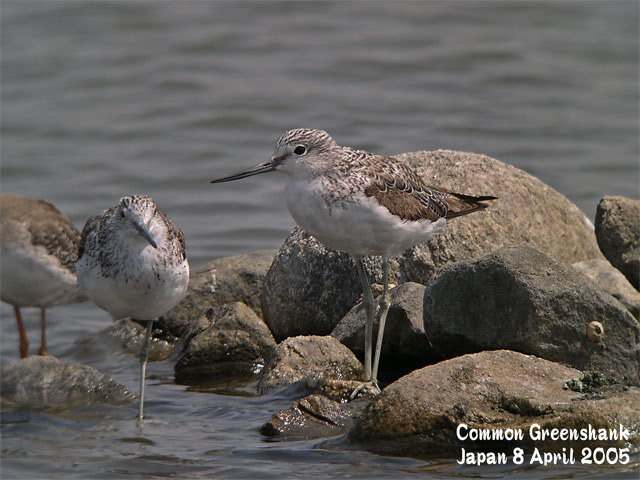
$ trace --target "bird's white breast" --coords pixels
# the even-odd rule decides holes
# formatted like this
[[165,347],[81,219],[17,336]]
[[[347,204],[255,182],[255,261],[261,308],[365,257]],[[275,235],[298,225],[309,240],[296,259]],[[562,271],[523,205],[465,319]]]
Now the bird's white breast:
[[116,319],[130,317],[141,320],[153,319],[174,307],[183,297],[188,285],[189,277],[189,266],[186,259],[178,263],[171,263],[161,249],[155,249],[148,244],[134,245],[124,243],[119,245],[118,262],[109,269],[104,268],[89,252],[85,252],[78,262],[76,268],[79,284],[89,297],[101,308],[107,311]]
[[327,190],[332,187],[320,179],[308,180],[290,179],[285,188],[286,204],[292,216],[298,225],[329,248],[357,255],[381,255],[389,257],[398,255],[405,250],[430,239],[446,227],[446,219],[442,218],[435,222],[427,220],[417,221],[405,221],[391,213],[379,204],[375,198],[365,196],[363,192],[344,192],[333,195]]

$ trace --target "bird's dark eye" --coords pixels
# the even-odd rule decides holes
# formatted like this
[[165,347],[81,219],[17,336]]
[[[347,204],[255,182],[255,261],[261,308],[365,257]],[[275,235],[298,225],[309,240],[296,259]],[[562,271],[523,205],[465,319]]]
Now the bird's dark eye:
[[301,145],[299,145],[293,150],[296,155],[303,155],[305,154],[307,150],[305,146]]

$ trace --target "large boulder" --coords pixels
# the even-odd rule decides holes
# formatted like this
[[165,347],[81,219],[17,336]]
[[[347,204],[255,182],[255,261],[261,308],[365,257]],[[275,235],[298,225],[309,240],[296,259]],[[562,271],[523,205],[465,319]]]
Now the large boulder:
[[[451,220],[442,234],[430,241],[408,250],[390,262],[390,279],[394,283],[416,282],[425,285],[437,270],[449,263],[468,259],[491,252],[503,246],[529,244],[567,263],[603,257],[598,248],[592,225],[582,212],[566,198],[539,180],[523,171],[487,156],[453,151],[404,153],[397,157],[413,167],[428,184],[441,186],[460,193],[498,196],[486,210]],[[327,335],[358,300],[361,290],[356,270],[349,255],[331,251],[296,227],[278,253],[265,278],[261,301],[265,320],[278,341],[293,335]],[[367,270],[373,281],[381,282],[380,258],[367,260]]]
[[205,312],[209,309],[215,309],[225,304],[236,302],[243,302],[253,309],[258,316],[262,318],[262,312],[260,304],[260,293],[262,289],[263,280],[270,266],[276,251],[272,250],[262,250],[236,256],[219,258],[191,271],[188,290],[182,301],[175,307],[159,319],[158,325],[165,333],[166,339],[174,339],[192,333],[194,329],[199,330],[202,326],[199,322]]
[[209,326],[193,337],[175,366],[176,379],[181,382],[187,382],[195,379],[200,382],[209,377],[215,376],[221,372],[227,373],[233,369],[241,371],[254,370],[257,363],[263,363],[275,350],[276,344],[271,333],[265,324],[249,306],[239,302],[219,307],[213,314]]
[[[417,283],[406,282],[390,290],[390,306],[387,318],[382,346],[380,368],[381,372],[385,372],[385,376],[396,378],[416,368],[426,365],[429,361],[430,342],[424,330],[423,309],[423,301],[425,286]],[[330,334],[348,347],[362,359],[364,355],[365,312],[361,302],[350,310]],[[377,314],[374,321],[373,338],[377,339],[379,318]]]
[[[542,430],[561,429],[611,429],[627,431],[630,444],[640,445],[640,438],[636,424],[640,414],[640,388],[611,389],[606,395],[581,394],[566,387],[581,375],[577,370],[538,358],[510,351],[488,351],[462,356],[417,370],[393,383],[365,408],[348,435],[349,440],[377,453],[422,457],[449,455],[461,458],[461,453],[481,451],[498,452],[507,450],[512,453],[514,448],[525,448],[525,454],[532,454],[536,448],[541,452],[561,452],[572,447],[578,453],[582,447],[625,447],[625,439],[605,441],[599,438],[573,441],[549,436],[543,441],[538,435]],[[479,440],[472,430],[487,432],[492,439],[502,435],[502,440]],[[514,437],[519,431],[522,438]]]
[[31,356],[25,359],[17,360],[1,367],[1,398],[3,407],[22,408],[68,408],[99,403],[125,404],[134,400],[135,396],[130,390],[110,377],[89,366],[77,363],[64,363],[52,356]]
[[424,304],[425,331],[435,350],[444,358],[483,350],[508,349],[534,355],[582,370],[596,370],[616,376],[626,376],[633,384],[639,384],[638,344],[640,337],[640,324],[617,300],[599,288],[583,274],[528,246],[506,247],[486,256],[453,264],[441,270],[425,289]]
[[301,336],[289,338],[280,343],[260,374],[258,386],[258,392],[262,394],[267,393],[277,388],[289,387],[315,390],[321,387],[326,380],[360,380],[363,375],[363,366],[351,351],[331,336]]
[[568,264],[584,260],[602,257],[595,238],[593,225],[577,206],[561,194],[535,177],[517,168],[486,156],[471,153],[440,150],[433,152],[420,152],[404,154],[397,156],[416,169],[417,173],[429,183],[462,193],[493,195],[498,197],[487,210],[451,220],[444,232],[433,239],[428,245],[431,258],[437,267],[489,253],[503,246],[527,244]]
[[595,229],[598,243],[603,253],[613,266],[620,270],[636,289],[640,289],[640,201],[619,196],[605,196],[600,202],[596,210]]

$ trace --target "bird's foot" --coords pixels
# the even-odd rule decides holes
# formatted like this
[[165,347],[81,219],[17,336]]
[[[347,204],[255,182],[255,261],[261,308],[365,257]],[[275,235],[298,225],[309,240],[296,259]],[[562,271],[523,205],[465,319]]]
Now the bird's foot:
[[366,396],[371,396],[375,397],[381,393],[381,389],[379,388],[377,380],[370,380],[361,383],[354,389],[350,396],[350,400],[353,400],[361,391],[365,391],[369,394]]

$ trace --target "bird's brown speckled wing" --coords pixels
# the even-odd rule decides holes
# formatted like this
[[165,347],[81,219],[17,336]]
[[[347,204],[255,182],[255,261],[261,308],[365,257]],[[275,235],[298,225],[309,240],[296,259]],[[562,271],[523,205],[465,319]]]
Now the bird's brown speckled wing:
[[41,200],[40,205],[42,215],[39,215],[27,224],[27,229],[31,235],[31,243],[34,245],[40,245],[44,247],[50,255],[55,256],[66,269],[73,273],[75,264],[78,259],[78,249],[80,246],[80,232],[62,212],[54,205],[48,202]]
[[30,241],[32,245],[44,247],[49,254],[55,256],[65,268],[72,272],[78,257],[78,250],[80,242],[80,233],[71,222],[55,205],[43,200],[37,200],[6,194],[2,200],[3,206],[2,210],[3,220],[13,220],[24,225],[31,237]]
[[375,172],[374,178],[364,191],[366,196],[375,198],[379,204],[385,207],[393,214],[407,221],[417,221],[426,220],[435,221],[442,217],[448,219],[468,214],[487,207],[482,201],[497,199],[492,196],[473,196],[455,193],[443,188],[426,185],[410,168],[394,159],[387,158],[382,169]]

